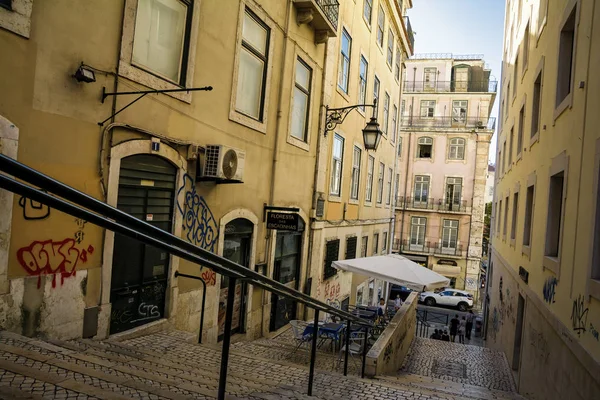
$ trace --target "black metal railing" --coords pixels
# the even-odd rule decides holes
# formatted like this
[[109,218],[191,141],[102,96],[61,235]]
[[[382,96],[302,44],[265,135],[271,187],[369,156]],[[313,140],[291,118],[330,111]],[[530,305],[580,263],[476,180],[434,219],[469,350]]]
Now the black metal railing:
[[339,8],[339,2],[336,0],[315,0],[318,5],[321,9],[327,18],[337,31],[338,24]]
[[404,24],[410,45],[411,51],[414,51],[414,43],[415,41],[414,36],[414,32],[413,32],[409,17],[408,16],[404,16],[403,18]]
[[495,130],[496,117],[461,117],[439,116],[420,116],[410,115],[408,116],[402,116],[400,123],[403,128],[415,127],[434,128],[467,128],[480,129]]
[[448,325],[449,319],[449,314],[432,311],[424,309],[417,309],[417,314],[416,312],[417,317],[421,320],[430,324],[432,323],[435,324]]
[[[353,322],[364,327],[366,333],[372,323],[347,312],[331,306],[232,261],[194,245],[172,234],[147,223],[43,174],[0,153],[0,171],[8,175],[0,174],[0,188],[7,190],[65,213],[82,219],[106,229],[137,240],[203,267],[208,267],[217,273],[229,276],[229,285],[223,337],[218,392],[218,399],[225,399],[225,391],[228,366],[236,283],[239,279],[280,296],[284,296],[315,310],[314,326],[318,326],[319,310],[347,321],[348,327]],[[311,359],[309,371],[308,394],[312,396],[316,350],[318,334],[314,334],[312,340]],[[30,186],[26,182],[39,188]]]
[[396,208],[403,209],[416,209],[437,211],[444,212],[452,212],[463,213],[467,212],[469,203],[466,199],[459,202],[449,202],[444,199],[427,198],[427,199],[404,196],[398,196],[396,199]]
[[465,200],[459,202],[451,201],[447,201],[439,200],[439,202],[437,206],[437,210],[439,211],[448,212],[462,212],[462,213],[466,212],[467,208],[467,201]]
[[471,81],[440,81],[436,80],[428,81],[415,81],[405,80],[403,86],[403,91],[408,93],[433,92],[472,92],[495,93],[497,92],[497,80]]
[[447,247],[439,246],[434,249],[434,254],[440,255],[457,256],[462,256],[463,251],[463,247],[462,244],[457,244],[453,247]]
[[428,254],[432,254],[434,250],[438,245],[437,241],[430,241],[424,240],[426,241],[420,243],[417,241],[413,241],[409,238],[402,240],[401,252],[406,252],[421,253]]

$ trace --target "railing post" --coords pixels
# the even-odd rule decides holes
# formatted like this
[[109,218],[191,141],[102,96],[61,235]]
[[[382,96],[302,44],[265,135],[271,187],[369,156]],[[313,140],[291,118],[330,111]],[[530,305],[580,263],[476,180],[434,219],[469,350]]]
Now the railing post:
[[319,310],[315,308],[315,312],[312,339],[311,354],[309,372],[308,392],[308,396],[312,396],[314,373],[316,353],[319,325],[318,326],[319,318],[318,320],[319,314]]
[[222,345],[221,361],[220,370],[218,390],[218,400],[225,400],[225,393],[228,364],[231,336],[231,329],[233,314],[235,295],[235,288],[237,279],[234,277],[229,277],[226,311],[224,327],[224,333]]
[[350,336],[351,330],[350,332],[351,322],[349,319],[347,322],[346,336],[345,339],[345,347],[344,372],[344,376],[347,376],[348,359],[349,351],[350,340]]
[[366,363],[366,359],[368,343],[368,334],[369,328],[367,327],[369,326],[365,327],[365,339],[363,349],[362,365],[361,372],[361,378],[364,378]]

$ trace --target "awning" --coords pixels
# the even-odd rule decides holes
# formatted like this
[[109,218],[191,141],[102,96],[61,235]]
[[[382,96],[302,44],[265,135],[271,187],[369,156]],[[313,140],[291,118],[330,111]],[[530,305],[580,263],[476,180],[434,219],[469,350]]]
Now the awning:
[[402,256],[395,254],[388,254],[388,255],[368,257],[346,260],[340,260],[332,263],[332,267],[342,270],[380,279],[392,283],[404,286],[417,291],[430,290],[441,287],[447,287],[451,280]]
[[458,266],[453,266],[434,264],[433,267],[433,271],[434,271],[438,273],[447,277],[456,277],[460,276],[461,272],[461,268]]

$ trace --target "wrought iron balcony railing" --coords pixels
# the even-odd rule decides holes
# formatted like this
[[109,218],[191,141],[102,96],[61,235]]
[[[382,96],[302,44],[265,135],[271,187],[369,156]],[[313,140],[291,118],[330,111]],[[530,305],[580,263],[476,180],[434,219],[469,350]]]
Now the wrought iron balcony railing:
[[454,92],[461,93],[468,92],[497,93],[497,80],[469,81],[441,81],[437,80],[427,81],[417,81],[405,80],[403,84],[403,91],[407,93],[436,92]]
[[428,117],[418,116],[401,116],[401,127],[406,128],[410,127],[427,128],[468,128],[494,130],[495,128],[496,118],[492,117],[487,118],[483,117],[461,117],[439,116]]
[[411,197],[397,196],[396,201],[396,208],[403,209],[413,209],[432,210],[432,211],[464,213],[468,210],[469,203],[466,199],[459,202],[444,201],[446,199],[440,199],[430,198],[426,199]]
[[434,249],[434,254],[439,255],[455,256],[459,257],[463,255],[463,248],[462,244],[456,244],[452,247],[448,247],[438,246]]
[[409,16],[405,16],[403,17],[405,29],[408,36],[408,40],[410,44],[411,51],[414,51],[414,41],[415,43],[414,37],[414,33],[411,26]]
[[332,25],[337,29],[338,25],[339,7],[339,2],[336,0],[316,0],[316,2]]
[[420,242],[415,239],[407,238],[400,241],[400,239],[395,240],[394,244],[395,250],[399,250],[403,252],[418,253],[433,255],[443,255],[460,257],[464,255],[463,246],[462,244],[457,243],[452,247],[443,247],[441,241],[433,239],[434,240],[427,240]]

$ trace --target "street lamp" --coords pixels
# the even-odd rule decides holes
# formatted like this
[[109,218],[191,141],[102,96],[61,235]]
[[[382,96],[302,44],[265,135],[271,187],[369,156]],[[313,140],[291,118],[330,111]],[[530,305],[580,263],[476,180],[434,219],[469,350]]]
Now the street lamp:
[[382,134],[379,128],[376,116],[377,104],[377,99],[375,98],[372,104],[361,104],[340,108],[331,109],[326,105],[326,121],[324,135],[326,137],[328,132],[334,130],[336,126],[342,123],[351,111],[359,107],[373,107],[373,114],[370,120],[362,131],[364,144],[366,150],[376,150],[380,141]]

